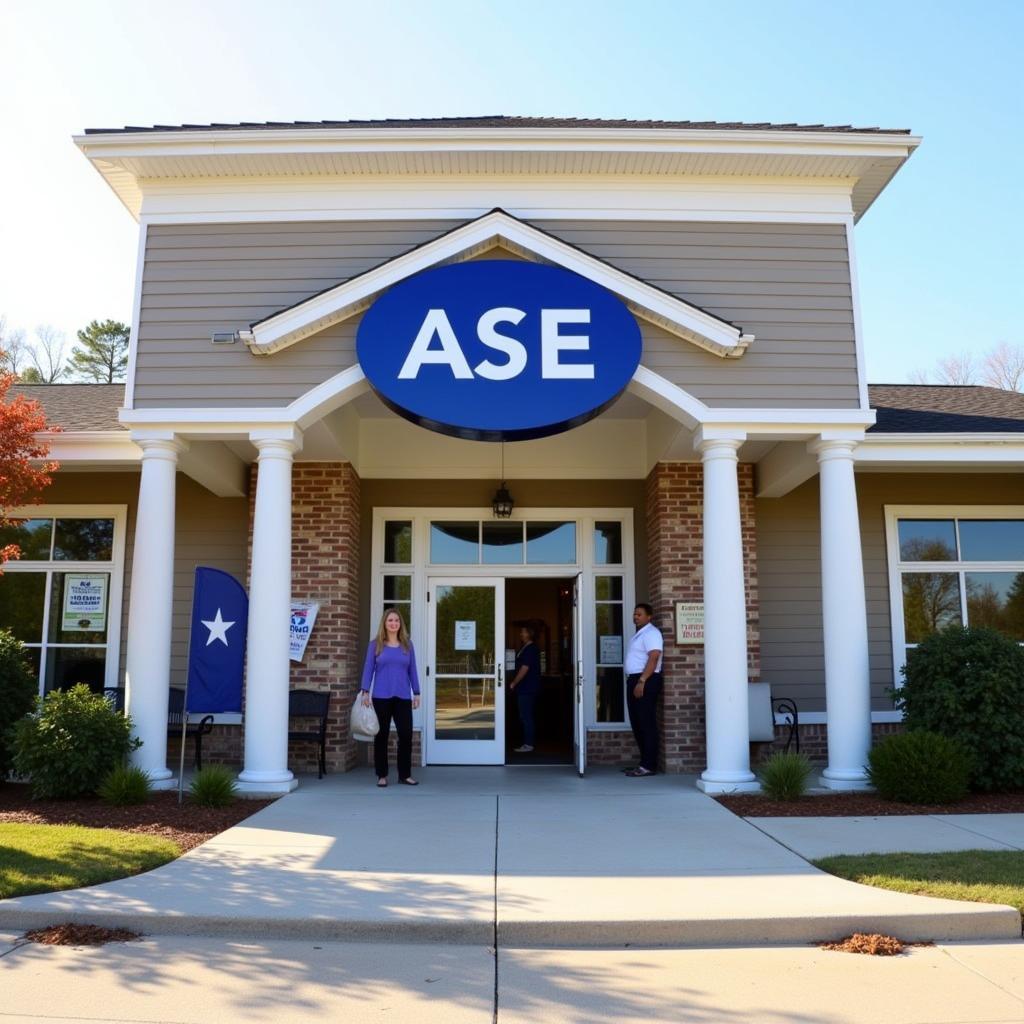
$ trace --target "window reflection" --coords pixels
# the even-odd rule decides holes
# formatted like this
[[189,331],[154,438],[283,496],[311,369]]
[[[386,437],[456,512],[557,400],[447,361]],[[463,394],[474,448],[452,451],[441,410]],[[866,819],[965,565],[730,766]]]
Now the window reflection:
[[410,521],[386,521],[384,532],[384,562],[391,564],[409,564],[412,559],[412,526]]
[[905,630],[907,643],[918,643],[929,635],[951,625],[961,623],[959,576],[955,573],[908,573],[902,576]]
[[966,561],[1024,561],[1024,520],[959,520],[962,559]]
[[596,564],[622,564],[622,524],[618,522],[596,522],[594,533],[594,559]]
[[430,527],[430,561],[435,564],[479,564],[479,522],[431,522]]
[[1016,641],[1024,641],[1024,573],[966,573],[967,616],[969,625],[988,627],[1004,633]]
[[904,520],[900,519],[898,526],[901,561],[953,561],[957,558],[955,525],[953,520]]
[[547,523],[538,523],[532,522],[527,524],[526,532],[527,540],[527,564],[576,564],[576,526],[575,522]]
[[521,564],[523,560],[523,523],[519,522],[484,523],[482,525],[482,548],[484,564]]
[[65,561],[110,561],[113,557],[113,535],[114,521],[110,519],[57,519],[56,524],[53,559]]
[[13,520],[4,527],[0,527],[0,548],[14,543],[20,550],[20,561],[47,561],[50,557],[50,546],[53,523],[53,519],[45,519],[35,519]]

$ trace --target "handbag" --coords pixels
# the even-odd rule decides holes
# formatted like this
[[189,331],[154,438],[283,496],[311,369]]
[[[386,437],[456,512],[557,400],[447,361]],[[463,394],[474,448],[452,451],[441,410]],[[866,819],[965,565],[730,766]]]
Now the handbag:
[[358,693],[351,710],[350,719],[350,727],[352,738],[360,742],[372,742],[380,729],[379,721],[372,705],[364,706],[362,702],[362,694]]

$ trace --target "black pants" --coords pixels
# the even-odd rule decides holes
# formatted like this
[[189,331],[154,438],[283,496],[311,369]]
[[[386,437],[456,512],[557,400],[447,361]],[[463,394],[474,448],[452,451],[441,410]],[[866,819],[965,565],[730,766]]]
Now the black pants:
[[403,780],[411,777],[412,731],[412,700],[397,697],[383,698],[372,697],[372,702],[380,725],[380,729],[374,739],[374,759],[377,778],[385,778],[389,775],[388,749],[391,723],[394,719],[397,734],[397,755],[399,780]]
[[627,706],[631,725],[640,753],[640,766],[651,772],[657,771],[659,742],[657,722],[657,701],[661,691],[663,682],[661,673],[654,673],[646,681],[641,699],[634,696],[634,688],[640,678],[640,673],[629,675],[627,679]]

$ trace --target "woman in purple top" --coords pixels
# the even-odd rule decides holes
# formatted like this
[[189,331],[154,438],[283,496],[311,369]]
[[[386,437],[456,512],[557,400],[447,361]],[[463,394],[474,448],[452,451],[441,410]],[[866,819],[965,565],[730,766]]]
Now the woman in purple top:
[[419,785],[411,775],[412,729],[412,710],[419,706],[420,689],[413,647],[400,614],[396,608],[385,609],[375,639],[369,643],[361,683],[363,705],[369,706],[371,700],[381,727],[374,740],[375,767],[378,787],[387,787],[389,774],[388,747],[391,721],[394,720],[398,736],[397,753],[399,782],[406,785]]

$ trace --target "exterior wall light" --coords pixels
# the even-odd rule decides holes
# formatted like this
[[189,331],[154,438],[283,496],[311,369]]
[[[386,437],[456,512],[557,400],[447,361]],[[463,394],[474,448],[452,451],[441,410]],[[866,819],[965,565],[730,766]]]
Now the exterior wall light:
[[496,491],[492,500],[492,510],[495,518],[510,518],[514,505],[514,500],[507,488],[504,476],[504,443],[502,440],[500,450],[500,475],[502,479],[501,485]]

